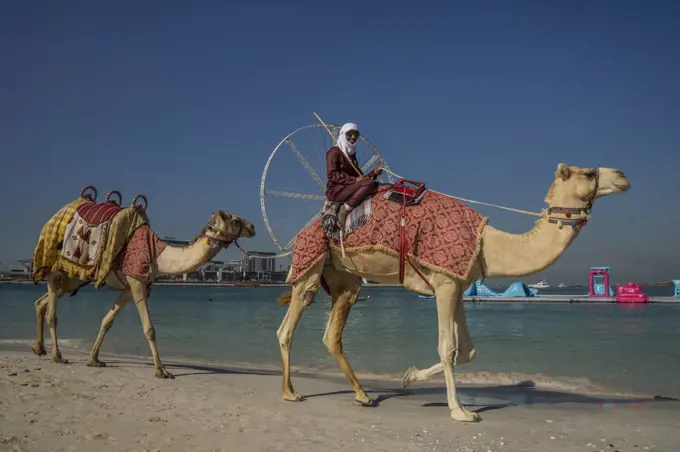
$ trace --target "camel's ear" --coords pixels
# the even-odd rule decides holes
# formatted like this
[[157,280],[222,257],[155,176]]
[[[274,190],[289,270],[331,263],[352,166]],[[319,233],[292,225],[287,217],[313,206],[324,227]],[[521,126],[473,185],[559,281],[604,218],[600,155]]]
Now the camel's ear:
[[563,180],[568,180],[571,175],[571,171],[568,166],[564,163],[560,163],[557,168],[557,170],[555,176],[556,178],[560,178]]

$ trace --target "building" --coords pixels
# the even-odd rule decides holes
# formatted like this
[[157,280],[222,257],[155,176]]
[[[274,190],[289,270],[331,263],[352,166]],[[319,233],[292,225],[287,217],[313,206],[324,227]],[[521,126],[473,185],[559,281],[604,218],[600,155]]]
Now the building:
[[12,264],[8,266],[8,273],[3,275],[7,277],[13,279],[31,279],[33,264],[32,259],[24,259],[22,260],[17,260],[18,264]]
[[256,257],[247,257],[247,264],[246,268],[248,273],[261,273],[270,274],[276,272],[275,261],[275,257],[265,257],[268,256],[275,256],[277,253],[269,252],[254,252],[256,251],[248,253]]

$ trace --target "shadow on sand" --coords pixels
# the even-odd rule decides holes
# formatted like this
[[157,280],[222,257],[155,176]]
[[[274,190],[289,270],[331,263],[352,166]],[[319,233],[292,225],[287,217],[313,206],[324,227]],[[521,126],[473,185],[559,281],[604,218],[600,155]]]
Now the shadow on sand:
[[[588,395],[537,387],[533,381],[528,380],[512,385],[480,386],[458,385],[458,392],[462,404],[468,407],[478,407],[478,413],[516,406],[565,404],[584,404],[606,408],[625,406],[640,408],[648,407],[650,403],[671,402],[679,402],[676,398],[660,396],[646,397],[615,397]],[[374,397],[373,408],[395,397],[412,397],[416,399],[423,399],[422,407],[446,407],[446,386],[430,386],[422,388],[410,388],[406,389],[386,387],[386,381],[368,380],[364,386],[369,394]],[[165,366],[178,378],[213,374],[222,375],[237,374],[267,376],[281,376],[280,370],[272,370],[253,368],[229,368],[204,364],[176,363],[169,360]],[[293,372],[293,377],[325,380],[340,383],[347,381],[341,376],[330,376],[304,372]],[[106,362],[111,367],[153,366],[147,362],[115,358],[109,358]],[[303,395],[305,399],[343,395],[355,395],[351,389]],[[394,384],[400,385],[395,379]]]

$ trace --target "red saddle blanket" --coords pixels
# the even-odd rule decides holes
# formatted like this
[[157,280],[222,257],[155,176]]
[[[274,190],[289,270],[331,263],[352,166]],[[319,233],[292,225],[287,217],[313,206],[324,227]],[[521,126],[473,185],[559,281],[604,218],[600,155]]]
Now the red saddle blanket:
[[[406,234],[408,246],[408,254],[416,262],[423,266],[456,278],[466,279],[480,249],[481,233],[488,220],[470,207],[450,197],[427,190],[418,204],[406,208]],[[400,245],[400,224],[402,212],[402,204],[385,199],[382,193],[372,197],[372,216],[366,223],[344,239],[344,248],[347,253],[378,249],[396,257],[395,265],[398,265]],[[298,234],[295,241],[292,266],[291,282],[294,283],[301,277],[315,264],[326,255],[329,246],[339,249],[341,244],[336,240],[328,241],[321,226],[321,218],[317,220]]]
[[111,202],[105,202],[103,203],[87,203],[80,206],[77,210],[80,217],[88,223],[92,225],[97,225],[111,220],[121,209],[121,207],[115,203]]

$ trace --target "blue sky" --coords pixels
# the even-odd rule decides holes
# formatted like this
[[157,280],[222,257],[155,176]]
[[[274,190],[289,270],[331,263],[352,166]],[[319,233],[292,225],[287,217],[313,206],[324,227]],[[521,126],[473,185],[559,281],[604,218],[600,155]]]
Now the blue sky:
[[[680,6],[672,2],[422,2],[416,7],[414,2],[184,2],[168,1],[12,3],[0,14],[0,211],[0,258],[3,267],[14,259],[30,256],[43,223],[89,183],[103,191],[121,189],[127,203],[136,192],[149,196],[152,225],[158,234],[191,239],[218,207],[255,221],[260,235],[246,244],[252,249],[273,250],[259,209],[259,185],[263,166],[273,147],[293,129],[314,122],[313,110],[332,123],[357,122],[396,172],[453,195],[538,211],[558,163],[620,168],[634,184],[630,193],[601,200],[588,227],[555,266],[525,281],[543,278],[585,284],[589,265],[611,265],[615,281],[680,278],[678,225],[680,118]],[[533,218],[479,206],[495,226],[515,233],[529,229]],[[219,257],[230,259],[239,255],[232,249]]]

